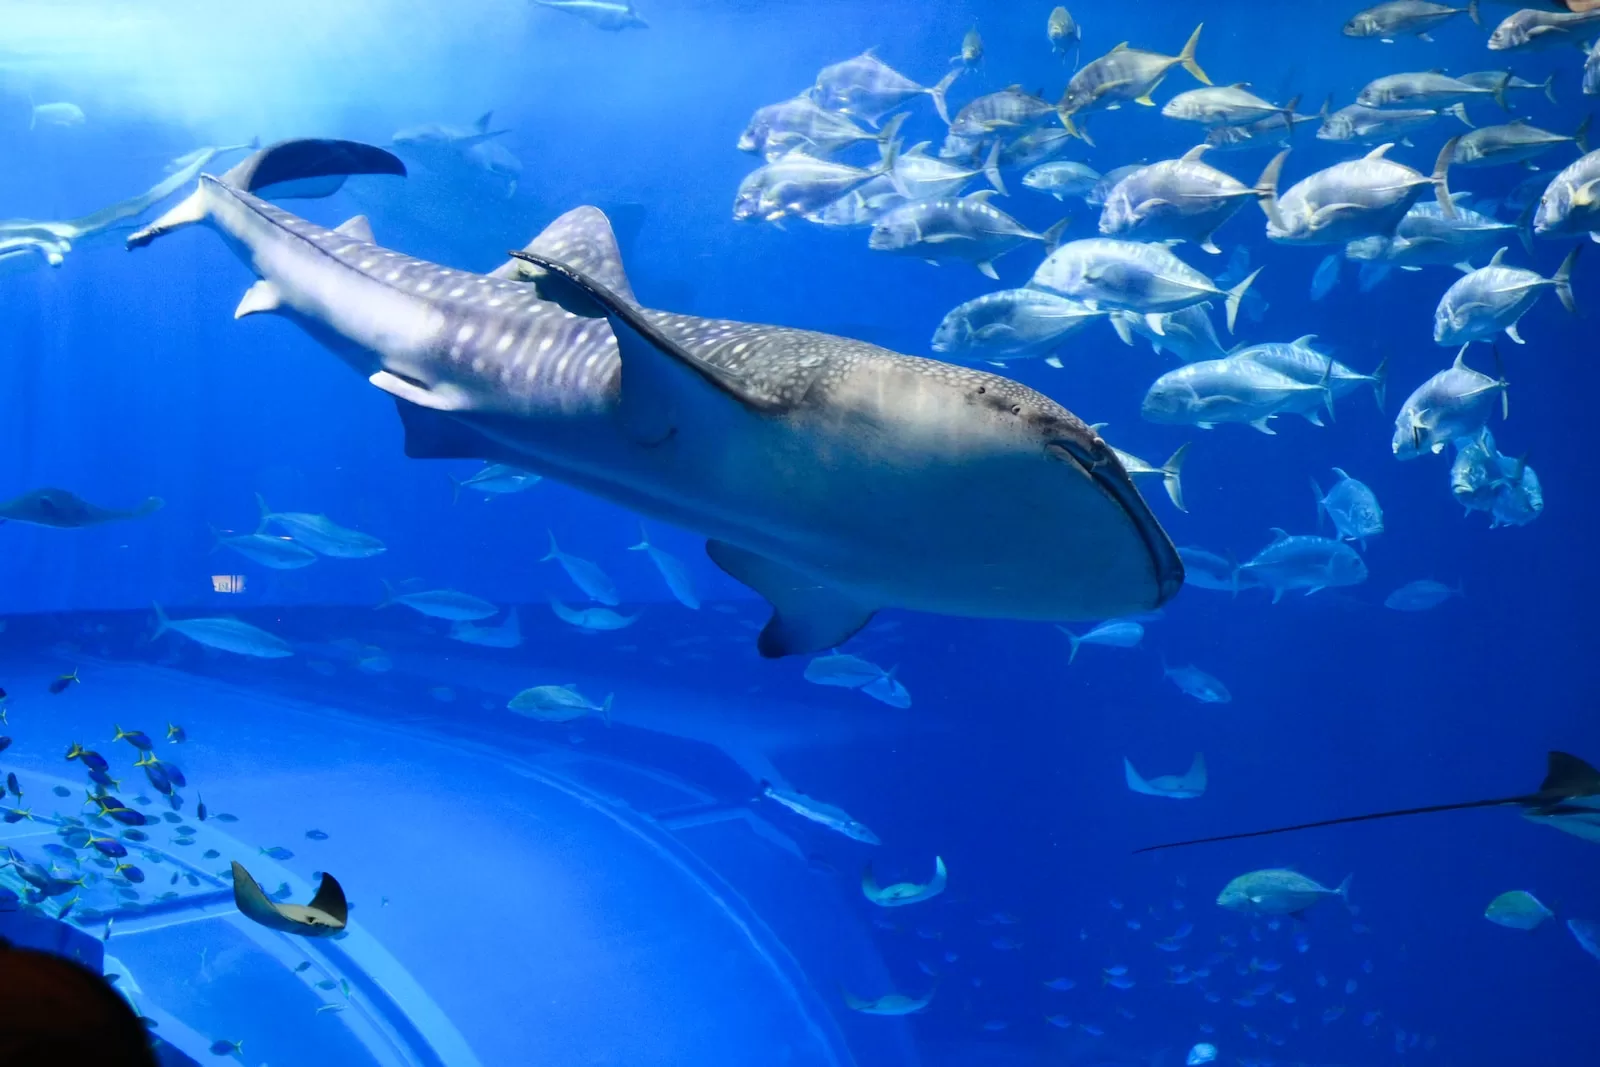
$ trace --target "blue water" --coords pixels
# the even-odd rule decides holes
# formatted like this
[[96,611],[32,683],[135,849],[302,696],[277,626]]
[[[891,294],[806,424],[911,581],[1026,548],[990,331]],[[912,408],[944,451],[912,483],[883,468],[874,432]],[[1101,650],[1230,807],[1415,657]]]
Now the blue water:
[[[766,606],[708,562],[695,535],[652,522],[651,541],[685,562],[706,606],[695,614],[674,601],[637,543],[636,516],[553,481],[501,499],[452,488],[476,463],[407,460],[392,403],[286,320],[230,314],[253,276],[214,234],[193,229],[129,255],[116,232],[82,242],[59,268],[23,266],[0,276],[0,498],[57,485],[110,508],[163,498],[152,517],[79,530],[0,525],[0,683],[9,695],[1,769],[18,773],[37,821],[0,826],[0,839],[34,860],[84,783],[69,743],[104,751],[129,795],[147,789],[112,724],[147,730],[214,814],[188,846],[152,835],[164,859],[104,945],[141,987],[131,999],[175,1045],[206,1061],[211,1040],[244,1040],[243,1063],[1175,1065],[1198,1040],[1217,1044],[1221,1062],[1472,1066],[1595,1062],[1599,965],[1563,928],[1566,918],[1600,918],[1600,852],[1503,810],[1454,813],[1139,856],[1140,845],[1374,810],[1523,793],[1537,787],[1549,748],[1600,759],[1590,606],[1596,591],[1591,413],[1595,263],[1579,260],[1576,318],[1545,296],[1520,324],[1527,346],[1502,343],[1511,417],[1491,422],[1502,449],[1536,467],[1547,509],[1532,525],[1494,530],[1450,499],[1447,455],[1397,463],[1389,448],[1399,401],[1452,357],[1432,341],[1432,309],[1455,272],[1432,266],[1358,294],[1353,265],[1325,300],[1307,297],[1323,249],[1272,246],[1249,204],[1217,236],[1225,252],[1248,247],[1269,311],[1235,340],[1287,340],[1310,332],[1357,371],[1389,361],[1386,409],[1359,390],[1325,429],[1280,417],[1276,436],[1145,423],[1138,402],[1171,361],[1096,324],[1068,342],[1060,370],[1025,360],[1004,369],[1153,461],[1190,439],[1185,514],[1140,482],[1173,541],[1248,559],[1276,528],[1315,531],[1309,483],[1339,466],[1375,489],[1387,517],[1362,585],[1300,597],[1184,589],[1133,650],[1085,646],[1069,668],[1066,641],[1048,625],[884,613],[846,649],[897,672],[911,709],[803,681],[804,658],[761,661],[753,646]],[[8,5],[0,215],[74,218],[155,184],[168,161],[200,145],[327,135],[385,144],[397,128],[492,115],[524,169],[515,192],[471,172],[357,180],[333,198],[285,205],[327,226],[365,212],[385,248],[486,272],[569,207],[595,203],[613,217],[631,283],[646,307],[830,331],[921,356],[945,311],[998,285],[971,269],[870,252],[863,232],[731,221],[733,191],[759,160],[733,148],[753,109],[810,86],[819,68],[870,48],[913,80],[932,85],[975,23],[987,56],[950,91],[953,106],[1016,82],[1055,100],[1070,74],[1045,43],[1046,4],[662,3],[641,10],[651,28],[614,34],[516,0],[440,5],[368,0],[237,13],[181,2],[159,18],[122,4]],[[1172,54],[1203,17],[1199,61],[1218,84],[1248,80],[1263,97],[1346,104],[1369,79],[1397,70],[1511,68],[1557,94],[1517,93],[1512,112],[1564,134],[1587,112],[1576,49],[1495,54],[1465,18],[1393,45],[1341,36],[1344,6],[1159,2],[1077,6],[1088,61],[1121,41]],[[383,555],[276,572],[214,547],[210,529],[253,531],[258,492],[276,509],[319,513],[385,540]],[[349,938],[314,944],[264,931],[231,914],[227,859],[305,901],[328,869],[356,902]],[[415,578],[521,608],[522,647],[495,651],[447,641],[447,625],[378,604],[383,582]],[[1269,925],[1212,903],[1236,874],[1290,866],[1330,886],[1353,874],[1350,898]],[[1096,145],[1067,151],[1100,170],[1182,154],[1200,129],[1133,106],[1091,118]],[[586,636],[553,618],[546,598],[584,599],[545,553],[548,532],[615,578],[631,629]],[[292,643],[292,659],[248,660],[154,633],[152,600],[178,618],[236,614]],[[861,846],[755,797],[767,778],[844,808],[884,841]],[[569,683],[615,711],[556,726],[503,708],[523,687]],[[943,896],[902,910],[874,909],[857,887],[869,859],[881,882],[928,879],[937,854],[951,870]],[[995,202],[1037,231],[1070,213],[1069,239],[1094,235],[1097,210],[1023,190]],[[1180,772],[1199,750],[1210,765],[1205,797],[1173,802],[1128,791],[1122,758],[1150,776]],[[1534,891],[1557,918],[1528,933],[1485,922],[1486,903],[1509,888]],[[1384,609],[1388,592],[1419,577],[1461,585],[1466,595],[1420,615]],[[1297,133],[1284,185],[1363,150],[1316,140],[1314,124]],[[1195,664],[1227,683],[1231,704],[1199,705],[1163,678],[1162,664]],[[861,997],[936,992],[926,1012],[898,1020],[850,1012],[839,989]],[[1451,188],[1497,199],[1532,172],[1506,167],[1453,172]],[[81,105],[83,126],[29,128],[29,95]],[[115,901],[103,871],[77,918],[97,938]],[[1436,125],[1392,154],[1426,172],[1447,132]],[[1022,286],[1042,256],[1031,244],[998,261],[1003,286]],[[1210,160],[1249,184],[1271,154],[1256,149]],[[1513,239],[1512,260],[1551,274],[1569,245],[1540,240],[1531,263]],[[912,101],[909,142],[943,136],[927,100]],[[1213,274],[1227,261],[1182,246],[1183,259]],[[1537,161],[1551,175],[1575,156],[1565,145]],[[77,668],[82,683],[51,697],[49,680]],[[1112,966],[1129,967],[1130,990],[1102,984]],[[357,665],[367,647],[383,649],[389,670]],[[1156,101],[1195,84],[1175,69]],[[1472,102],[1475,123],[1501,121],[1492,103]],[[1169,985],[1174,963],[1212,975]],[[1189,922],[1180,952],[1152,946]],[[166,722],[183,723],[191,741],[162,742]]]

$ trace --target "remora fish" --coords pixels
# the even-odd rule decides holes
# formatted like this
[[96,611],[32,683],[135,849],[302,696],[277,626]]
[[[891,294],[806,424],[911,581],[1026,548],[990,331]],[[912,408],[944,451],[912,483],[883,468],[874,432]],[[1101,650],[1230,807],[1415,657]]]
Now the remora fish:
[[453,270],[384,250],[358,232],[325,229],[258,198],[275,186],[324,193],[352,172],[402,174],[400,161],[379,149],[350,142],[294,141],[260,151],[219,179],[205,176],[190,197],[128,242],[134,248],[195,222],[217,228],[260,276],[240,313],[279,312],[333,343],[341,358],[398,401],[411,457],[501,461],[568,482],[643,514],[708,536],[713,562],[772,601],[776,610],[757,646],[770,657],[836,647],[886,605],[964,616],[1064,621],[1133,615],[1159,607],[1182,586],[1177,553],[1105,442],[1054,401],[1004,378],[818,333],[642,310],[635,302],[604,215],[588,207],[567,213],[535,241],[517,275],[535,284]]
[[761,791],[763,795],[807,819],[857,841],[872,845],[878,845],[882,842],[870,829],[838,807],[817,800],[802,793],[781,789],[767,782],[761,782]]
[[1190,769],[1183,775],[1164,775],[1147,780],[1139,774],[1128,759],[1124,760],[1125,778],[1128,788],[1137,793],[1174,799],[1193,799],[1203,795],[1207,785],[1207,773],[1203,754],[1196,752]]
[[1135,854],[1186,846],[1267,836],[1321,827],[1459,810],[1495,807],[1516,807],[1529,821],[1550,826],[1591,842],[1600,843],[1600,772],[1580,758],[1561,751],[1549,751],[1547,773],[1538,791],[1522,795],[1401,809],[1329,819],[1281,827],[1150,846],[1135,850]]
[[145,517],[164,506],[159,497],[151,497],[138,507],[127,510],[108,509],[91,504],[67,490],[47,488],[27,492],[0,504],[0,522],[10,521],[57,528],[78,528]]
[[267,896],[246,869],[236,861],[231,864],[235,904],[240,914],[263,926],[276,931],[308,937],[329,937],[344,931],[348,920],[348,907],[342,887],[333,876],[323,872],[318,890],[309,905],[277,904]]

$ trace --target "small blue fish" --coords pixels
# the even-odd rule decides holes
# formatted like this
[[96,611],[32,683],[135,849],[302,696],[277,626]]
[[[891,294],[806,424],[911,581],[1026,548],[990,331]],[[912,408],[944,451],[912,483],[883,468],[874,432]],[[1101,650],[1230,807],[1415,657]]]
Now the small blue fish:
[[0,736],[0,752],[2,752],[9,748],[13,742],[12,738],[8,736]]
[[217,1039],[209,1047],[210,1052],[217,1056],[242,1056],[242,1041],[232,1041],[224,1039]]
[[59,695],[65,691],[74,684],[80,682],[78,672],[76,668],[69,674],[60,676],[50,683],[48,690],[52,695]]
[[208,810],[203,798],[197,794],[197,800],[196,815],[199,821],[204,822],[208,817]]
[[281,846],[262,847],[259,853],[277,861],[285,861],[293,858],[294,853],[290,850]]
[[1072,979],[1064,977],[1060,977],[1045,981],[1044,985],[1051,990],[1063,992],[1070,991],[1076,987],[1076,982]]
[[115,735],[111,741],[126,740],[137,749],[148,752],[152,747],[152,743],[148,735],[141,731],[125,731],[118,725],[114,724]]
[[52,791],[56,796],[64,798],[71,795],[71,790],[64,786],[58,785],[52,788]]
[[1319,302],[1336,287],[1339,281],[1342,261],[1342,253],[1336,252],[1326,256],[1316,269],[1310,289],[1310,300]]
[[146,880],[144,872],[136,866],[129,864],[121,864],[116,867],[113,873],[122,877],[132,883],[142,883]]
[[315,841],[324,841],[329,839],[330,835],[325,832],[318,829],[312,829],[305,832],[305,836],[309,839]]
[[166,732],[166,736],[169,743],[181,743],[187,740],[187,736],[183,727],[169,723]]

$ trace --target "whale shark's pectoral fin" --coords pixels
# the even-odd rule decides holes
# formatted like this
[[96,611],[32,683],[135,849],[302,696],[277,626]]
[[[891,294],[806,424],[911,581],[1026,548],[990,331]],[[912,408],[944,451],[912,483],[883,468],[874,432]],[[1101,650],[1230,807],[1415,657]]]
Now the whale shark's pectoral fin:
[[707,554],[720,569],[763,596],[773,606],[773,615],[758,637],[758,649],[762,656],[772,658],[821,652],[839,645],[867,625],[877,609],[862,604],[837,589],[765,557],[721,541],[712,540],[707,542]]
[[567,265],[535,253],[522,251],[509,254],[544,271],[535,281],[541,299],[555,303],[572,314],[589,318],[604,317],[618,342],[622,380],[617,413],[626,433],[638,444],[656,448],[671,439],[683,425],[730,414],[737,408],[759,413],[779,413],[786,407],[778,400],[752,389],[725,369],[699,359],[662,333],[636,308],[593,279]]
[[477,430],[454,418],[396,396],[395,403],[404,431],[404,448],[406,457],[416,459],[470,459],[493,461],[506,450]]

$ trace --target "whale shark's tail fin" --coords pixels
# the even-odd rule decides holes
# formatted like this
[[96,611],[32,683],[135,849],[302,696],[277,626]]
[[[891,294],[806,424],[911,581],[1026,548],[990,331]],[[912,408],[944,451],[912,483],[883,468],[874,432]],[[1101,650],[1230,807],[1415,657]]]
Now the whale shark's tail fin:
[[268,198],[323,198],[337,191],[351,174],[381,174],[406,176],[406,166],[397,156],[383,149],[358,142],[326,139],[302,139],[280,142],[255,151],[218,179],[202,176],[197,190],[149,226],[130,235],[126,243],[130,249],[144,246],[171,231],[206,220],[210,211],[207,182],[218,183],[241,191]]

